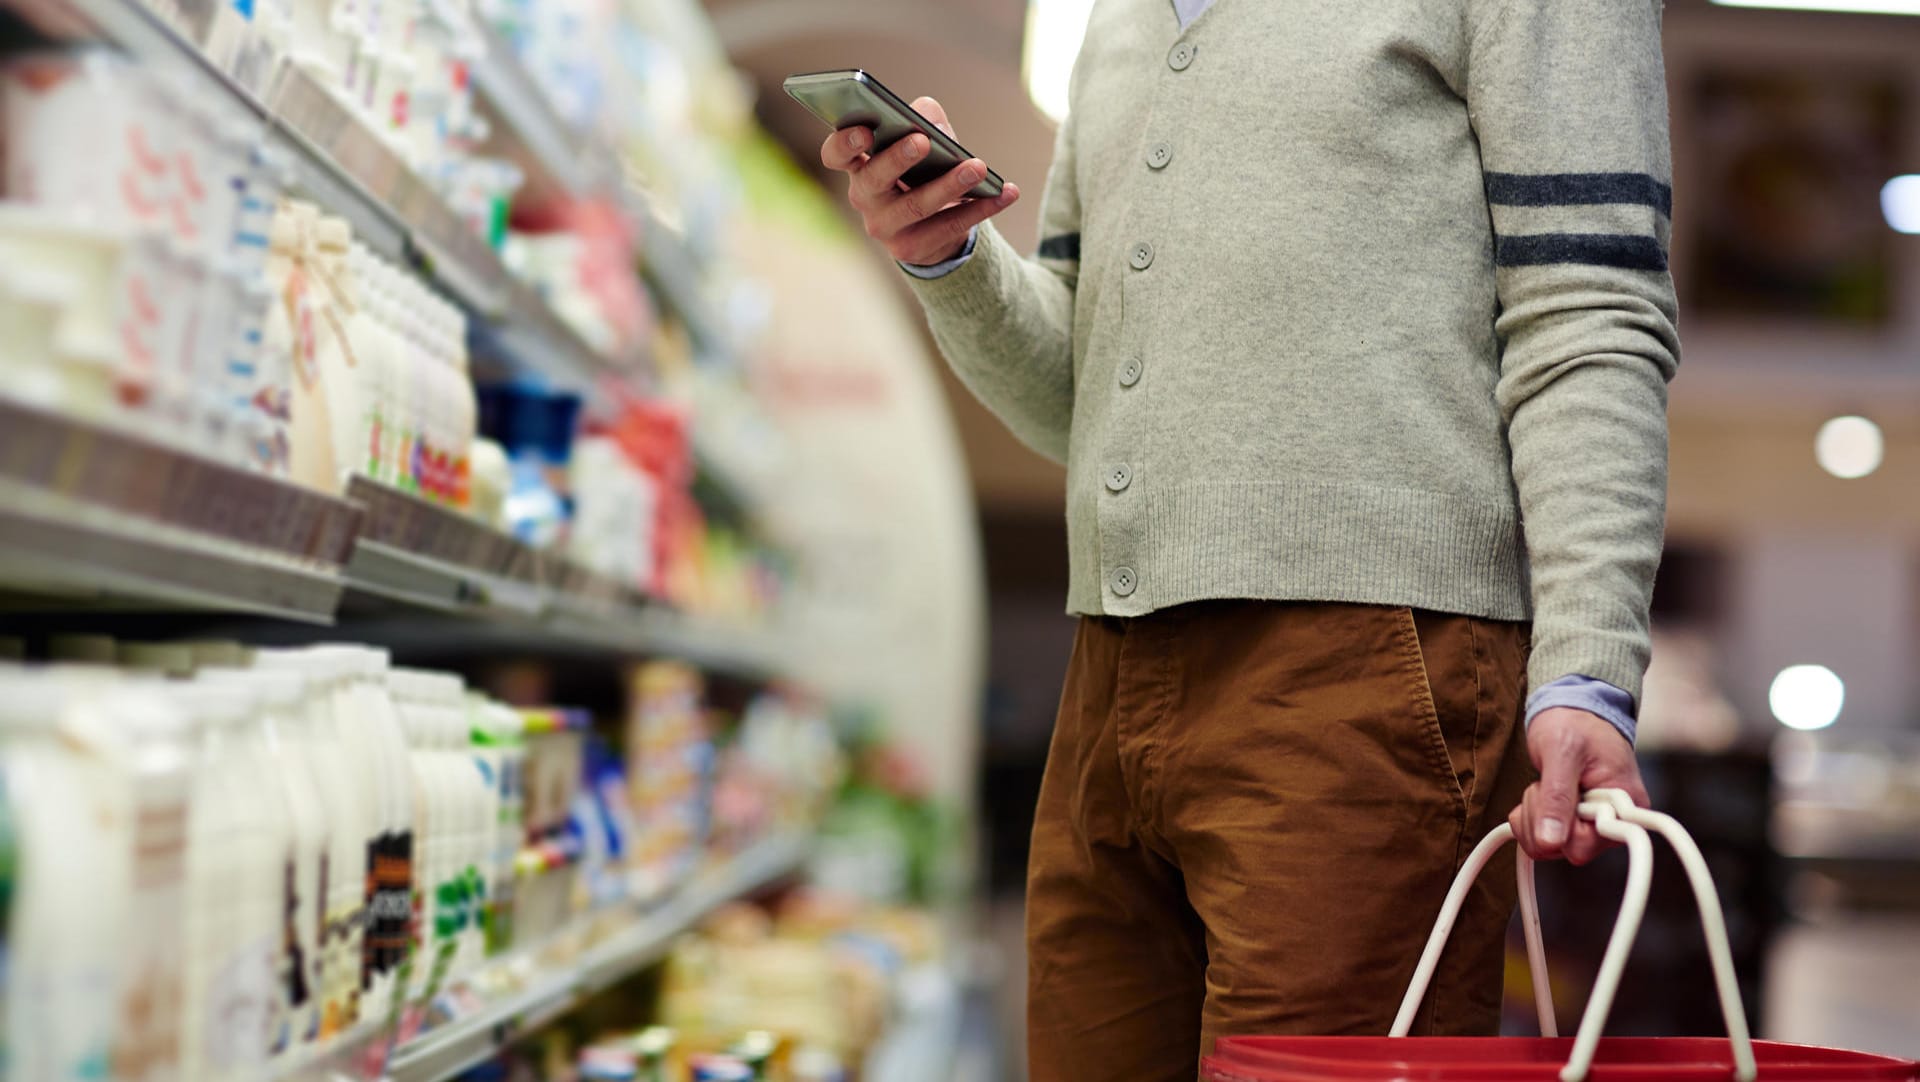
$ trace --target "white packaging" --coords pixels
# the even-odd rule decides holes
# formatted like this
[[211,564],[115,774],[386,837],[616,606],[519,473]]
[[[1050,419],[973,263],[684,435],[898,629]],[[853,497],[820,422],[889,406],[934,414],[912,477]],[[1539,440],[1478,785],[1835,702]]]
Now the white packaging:
[[160,685],[131,685],[108,701],[107,712],[125,730],[128,755],[125,762],[132,803],[131,875],[133,912],[121,981],[113,1058],[118,1082],[177,1082],[181,1075],[181,1025],[187,966],[186,944],[189,836],[194,757],[198,734],[191,720],[158,692]]
[[14,295],[31,303],[53,303],[57,317],[49,350],[58,367],[60,387],[54,397],[75,415],[96,421],[119,420],[118,386],[122,362],[117,323],[126,242],[124,231],[76,224],[72,216],[49,208],[0,202],[0,263],[12,272]]
[[374,780],[366,772],[360,746],[353,742],[358,731],[345,720],[351,711],[346,684],[351,664],[345,657],[309,650],[267,650],[258,652],[255,663],[258,668],[294,672],[305,678],[304,715],[294,726],[298,744],[303,745],[328,826],[325,864],[322,872],[324,907],[318,918],[320,1038],[325,1045],[359,1023],[365,912],[365,866],[370,842],[376,832]]
[[327,431],[337,490],[343,491],[351,474],[358,471],[355,439],[358,411],[358,371],[366,346],[357,332],[360,299],[347,272],[351,232],[345,220],[322,216],[314,225],[309,253],[323,305],[318,334],[317,368],[329,421]]
[[323,926],[330,826],[311,748],[301,735],[307,724],[309,681],[306,672],[268,668],[203,670],[201,680],[234,680],[252,687],[261,703],[248,740],[258,775],[283,797],[289,820],[290,863],[284,876],[275,968],[279,995],[278,1012],[268,1054],[284,1061],[319,1041],[322,1011],[321,930]]
[[393,360],[375,314],[382,301],[373,282],[379,259],[357,244],[350,254],[347,274],[357,305],[348,333],[355,342],[357,366],[354,372],[354,412],[348,438],[351,445],[351,469],[384,483],[392,483],[381,454],[388,419],[382,398],[385,372]]
[[405,956],[414,885],[413,801],[408,753],[386,684],[387,652],[348,644],[312,648],[324,657],[340,658],[348,671],[345,700],[354,749],[361,755],[361,767],[373,784],[377,831],[369,847],[365,863],[367,920],[363,967],[364,1015],[377,1021],[385,1019],[394,1002],[397,972]]
[[64,408],[66,398],[65,375],[54,351],[55,334],[69,293],[60,277],[42,272],[28,265],[0,263],[0,341],[8,344],[0,353],[0,395],[25,403],[55,410]]
[[257,701],[251,690],[238,684],[200,680],[176,687],[172,700],[199,724],[188,840],[186,993],[182,1001],[182,1075],[188,1079],[224,1082],[255,1078],[264,1066],[278,1002],[274,965],[279,928],[275,917],[285,865],[286,825],[283,815],[262,790],[245,732],[256,716]]
[[122,777],[96,739],[77,739],[68,724],[88,692],[51,677],[8,667],[0,681],[0,750],[14,853],[14,894],[8,920],[6,1023],[10,1078],[40,1082],[79,1082],[100,1077],[111,1057],[126,950],[125,933],[131,901],[132,803]]

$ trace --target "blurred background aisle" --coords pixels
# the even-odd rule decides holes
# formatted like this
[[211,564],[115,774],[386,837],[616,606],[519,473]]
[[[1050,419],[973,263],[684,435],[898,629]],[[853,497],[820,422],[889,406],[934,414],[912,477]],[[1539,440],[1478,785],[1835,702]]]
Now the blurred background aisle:
[[[1018,249],[1035,247],[1036,212],[1089,0],[0,0],[0,657],[0,841],[10,901],[5,1037],[23,1078],[616,1079],[709,1056],[714,1078],[1019,1081],[1024,990],[1021,893],[1034,802],[1069,646],[1062,471],[1018,444],[947,372],[896,269],[862,236],[816,154],[824,129],[779,90],[789,73],[863,66],[900,94],[940,98],[965,144],[1028,193],[998,224]],[[1671,395],[1672,490],[1640,744],[1654,797],[1700,837],[1727,907],[1749,1012],[1763,1036],[1920,1057],[1920,119],[1920,1],[1669,0],[1664,14],[1675,169],[1673,256],[1685,356]],[[1612,1033],[1717,1033],[1703,946],[1682,890],[1659,889]],[[1561,1017],[1581,1007],[1625,867],[1615,855],[1587,872],[1542,872]],[[174,867],[142,864],[153,795],[121,759],[150,739],[193,785]],[[118,869],[110,880],[50,870],[76,844]],[[194,905],[229,883],[235,936]],[[208,864],[213,839],[246,836],[250,863]],[[188,993],[156,1015],[145,966]],[[1509,1028],[1527,1030],[1523,964],[1513,965]],[[118,833],[68,830],[86,812],[126,819]],[[240,794],[281,810],[274,826],[249,821]]]

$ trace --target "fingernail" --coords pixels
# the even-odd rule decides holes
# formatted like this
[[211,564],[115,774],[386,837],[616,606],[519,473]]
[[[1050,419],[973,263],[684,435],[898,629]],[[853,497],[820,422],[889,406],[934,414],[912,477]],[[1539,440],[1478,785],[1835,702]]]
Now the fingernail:
[[979,167],[970,164],[960,167],[959,176],[960,182],[971,185],[982,179],[983,174]]
[[1016,190],[1010,187],[1003,189],[997,197],[996,202],[1002,206],[1010,205],[1017,196]]
[[1566,841],[1567,833],[1565,822],[1557,819],[1545,819],[1540,823],[1539,833],[1541,841],[1549,845],[1558,845]]
[[930,143],[921,136],[914,136],[909,139],[906,149],[906,155],[911,160],[918,160],[925,152]]
[[849,142],[853,150],[857,152],[864,152],[868,145],[870,137],[865,129],[855,129],[850,133]]

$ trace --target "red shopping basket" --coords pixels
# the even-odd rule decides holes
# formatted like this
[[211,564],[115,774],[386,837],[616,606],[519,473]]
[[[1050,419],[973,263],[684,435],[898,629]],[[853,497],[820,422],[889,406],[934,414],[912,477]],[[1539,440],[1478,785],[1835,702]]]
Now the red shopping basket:
[[[1211,1082],[1557,1082],[1574,1048],[1572,1038],[1324,1037],[1222,1038],[1202,1077]],[[1602,1038],[1587,1074],[1587,1082],[1683,1082],[1732,1079],[1736,1069],[1728,1040],[1715,1038]],[[1920,1077],[1913,1062],[1869,1054],[1756,1040],[1753,1045],[1760,1082],[1913,1082]]]
[[[1596,790],[1585,794],[1578,811],[1604,836],[1627,845],[1630,861],[1626,893],[1576,1038],[1559,1038],[1547,986],[1531,860],[1521,853],[1517,862],[1522,919],[1543,1038],[1416,1038],[1406,1036],[1473,881],[1498,849],[1514,837],[1504,823],[1475,848],[1448,895],[1388,1037],[1274,1037],[1224,1038],[1202,1064],[1202,1082],[1686,1082],[1728,1079],[1752,1082],[1920,1082],[1920,1064],[1893,1057],[1749,1039],[1721,912],[1704,859],[1684,829],[1673,818],[1637,807],[1620,790]],[[1602,1038],[1600,1034],[1646,905],[1651,877],[1651,830],[1671,843],[1694,889],[1729,1038]]]

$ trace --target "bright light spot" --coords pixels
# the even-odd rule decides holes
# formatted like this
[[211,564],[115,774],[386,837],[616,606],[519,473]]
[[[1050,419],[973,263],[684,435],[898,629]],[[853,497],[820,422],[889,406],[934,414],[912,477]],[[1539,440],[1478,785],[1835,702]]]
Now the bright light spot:
[[1862,478],[1874,472],[1883,463],[1884,441],[1880,428],[1872,421],[1860,416],[1842,416],[1830,419],[1821,426],[1815,441],[1815,456],[1820,466],[1834,476],[1845,479]]
[[1775,717],[1786,727],[1804,731],[1823,729],[1832,725],[1840,714],[1844,700],[1844,684],[1834,672],[1821,665],[1802,664],[1786,667],[1773,680],[1769,693],[1769,706]]
[[1920,234],[1920,173],[1893,177],[1881,190],[1881,204],[1885,218],[1891,228],[1905,234]]
[[1073,65],[1079,53],[1094,0],[1030,0],[1027,23],[1024,62],[1027,88],[1035,105],[1057,122],[1064,119],[1068,111],[1068,86]]
[[1920,15],[1920,0],[1714,0],[1714,2],[1726,6],[1832,12],[1841,12],[1892,15]]

